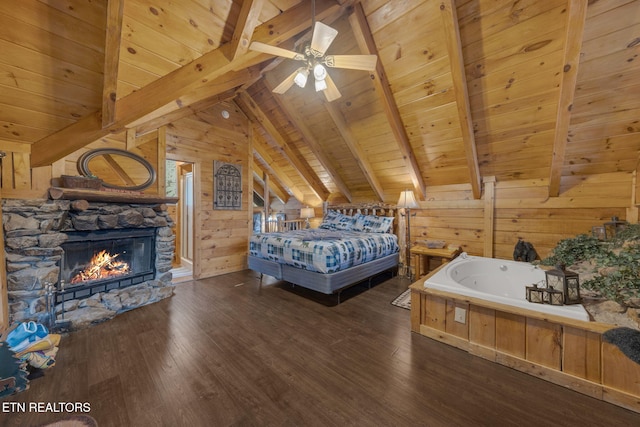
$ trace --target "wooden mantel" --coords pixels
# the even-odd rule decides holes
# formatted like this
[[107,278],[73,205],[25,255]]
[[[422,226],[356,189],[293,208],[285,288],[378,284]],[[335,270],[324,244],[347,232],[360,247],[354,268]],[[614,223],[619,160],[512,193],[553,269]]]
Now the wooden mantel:
[[164,197],[152,194],[124,192],[90,190],[73,188],[51,187],[49,193],[50,198],[54,200],[60,199],[69,200],[85,200],[95,202],[129,203],[146,204],[166,203],[171,204],[177,203],[178,197]]

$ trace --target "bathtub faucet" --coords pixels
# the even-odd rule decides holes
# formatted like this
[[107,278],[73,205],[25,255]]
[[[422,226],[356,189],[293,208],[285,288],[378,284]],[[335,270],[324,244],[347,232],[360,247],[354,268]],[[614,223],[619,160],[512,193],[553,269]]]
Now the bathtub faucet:
[[507,271],[508,267],[506,265],[502,264],[503,265],[499,265],[501,266],[499,267],[501,271]]
[[465,252],[463,252],[458,256],[463,259],[467,259],[468,258],[468,254]]

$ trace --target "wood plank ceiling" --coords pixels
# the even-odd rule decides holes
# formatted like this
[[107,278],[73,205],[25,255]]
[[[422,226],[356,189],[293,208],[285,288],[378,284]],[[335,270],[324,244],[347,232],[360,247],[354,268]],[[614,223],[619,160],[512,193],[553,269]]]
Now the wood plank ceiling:
[[311,2],[298,0],[27,0],[19,2],[0,0],[0,88],[0,144],[4,147],[28,147],[32,166],[46,165],[101,137],[130,130],[140,135],[222,101],[233,100],[254,124],[254,174],[260,182],[266,174],[275,197],[316,205],[322,200],[395,202],[401,190],[411,188],[424,200],[430,186],[459,185],[469,189],[470,197],[480,198],[482,177],[495,176],[497,180],[529,179],[547,183],[550,197],[559,194],[562,177],[636,170],[640,139],[640,0],[525,0],[316,0],[317,18],[340,31],[328,54],[378,54],[378,67],[374,72],[328,69],[343,97],[329,103],[309,85],[304,90],[295,86],[282,96],[270,91],[300,64],[247,50],[250,39],[295,50],[310,38]]

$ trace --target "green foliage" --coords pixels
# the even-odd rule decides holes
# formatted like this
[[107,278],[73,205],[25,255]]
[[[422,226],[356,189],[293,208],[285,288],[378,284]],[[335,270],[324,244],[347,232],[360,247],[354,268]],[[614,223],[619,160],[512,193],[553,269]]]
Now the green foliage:
[[595,292],[602,297],[612,300],[624,305],[630,298],[637,298],[640,294],[640,225],[634,224],[629,226],[610,241],[602,242],[591,236],[582,234],[572,238],[561,240],[553,251],[552,255],[540,262],[545,265],[554,265],[563,264],[567,266],[583,261],[593,262],[597,274],[592,278],[581,283],[582,287]]
[[540,264],[554,266],[562,264],[568,266],[576,263],[582,261],[590,260],[594,258],[599,257],[603,254],[604,248],[600,241],[594,237],[585,234],[581,234],[573,238],[569,238],[561,240],[553,251],[552,255],[542,260]]
[[631,242],[640,240],[640,224],[629,224],[623,229],[617,232],[616,236],[612,240],[614,244],[618,246],[622,246],[626,242]]

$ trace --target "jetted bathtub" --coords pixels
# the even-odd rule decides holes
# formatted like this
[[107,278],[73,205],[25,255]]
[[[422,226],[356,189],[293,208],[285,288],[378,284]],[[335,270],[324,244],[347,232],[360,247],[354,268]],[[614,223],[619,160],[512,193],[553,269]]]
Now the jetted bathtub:
[[530,263],[474,256],[463,253],[446,265],[425,281],[423,287],[476,298],[526,309],[584,321],[590,321],[589,313],[579,304],[559,306],[544,304],[532,303],[526,300],[526,292],[525,287],[534,284],[544,287],[545,279],[544,270]]

